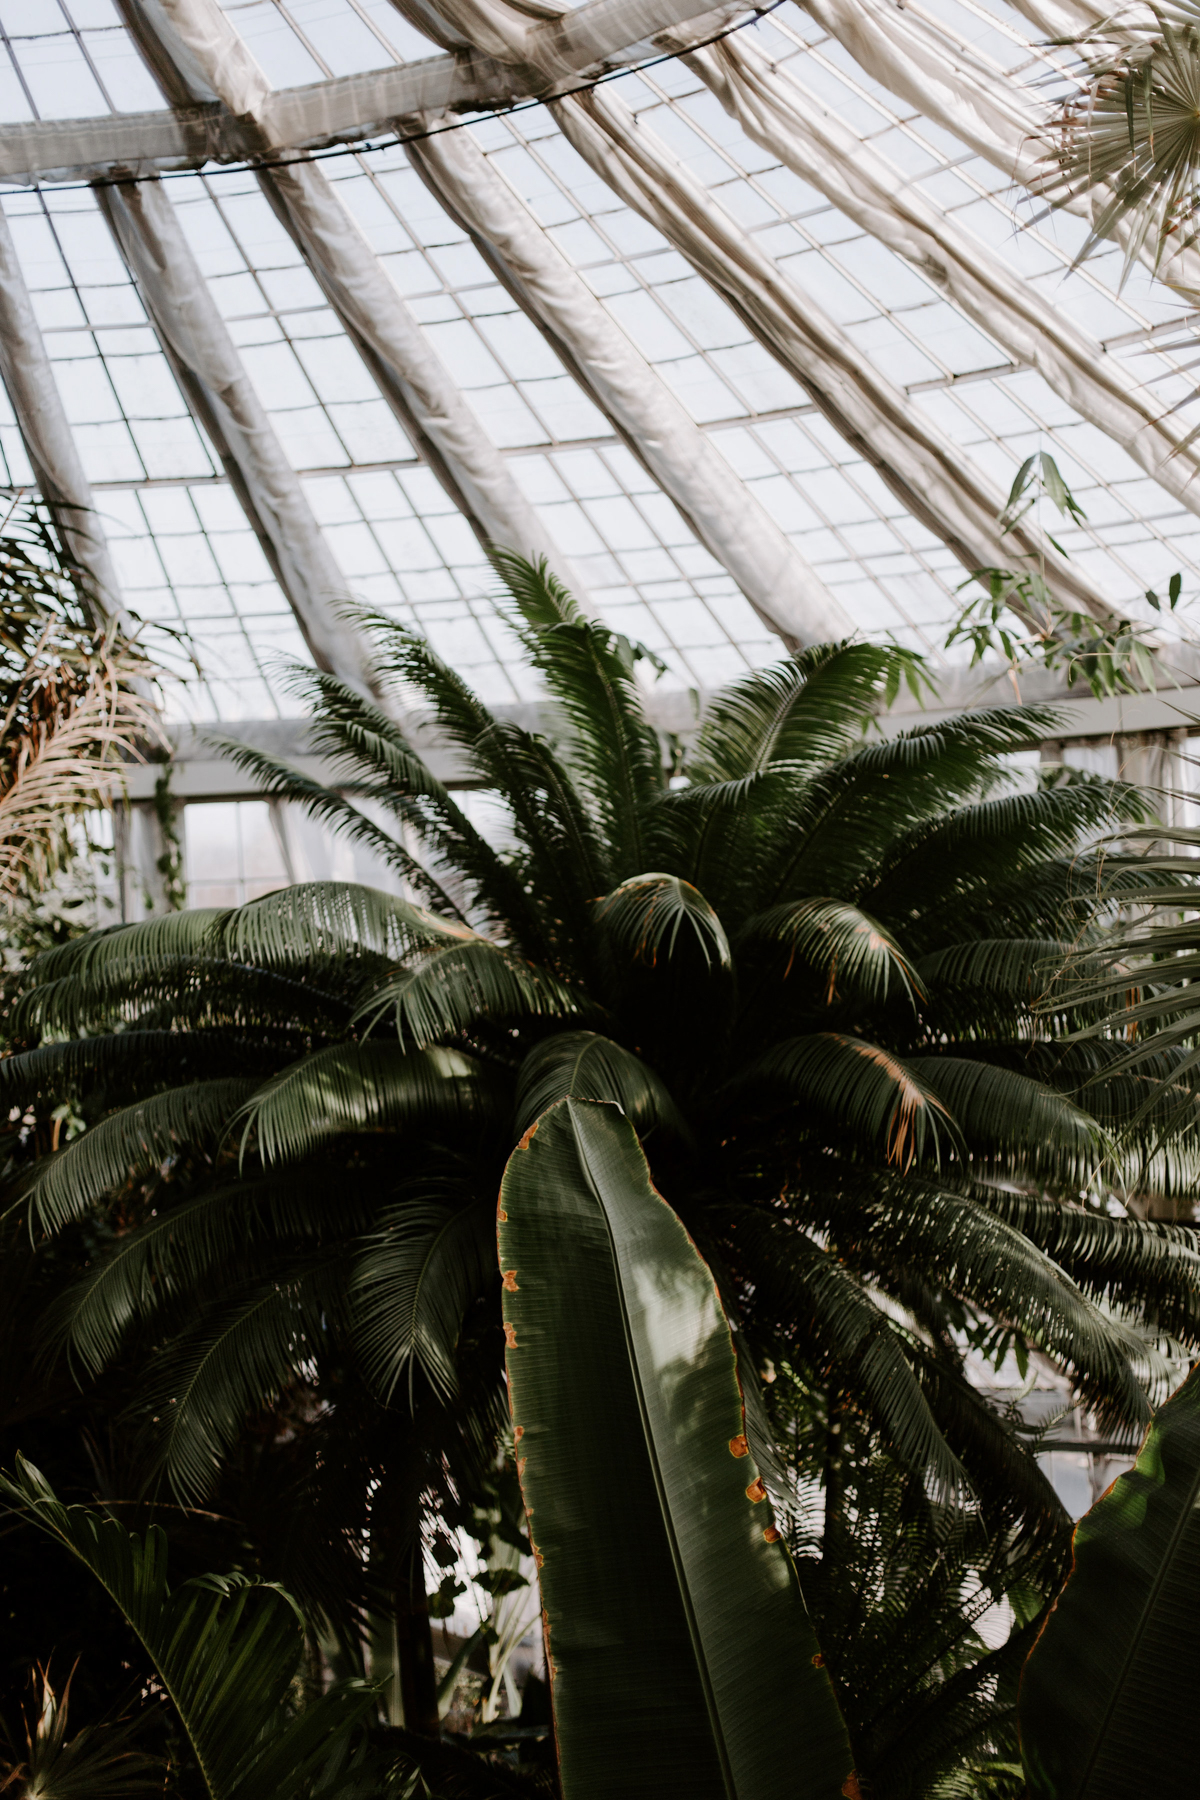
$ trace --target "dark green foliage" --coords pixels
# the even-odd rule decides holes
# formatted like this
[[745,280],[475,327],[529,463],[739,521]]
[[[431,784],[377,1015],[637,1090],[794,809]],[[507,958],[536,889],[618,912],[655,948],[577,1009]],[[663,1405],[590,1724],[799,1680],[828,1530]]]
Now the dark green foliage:
[[325,673],[295,673],[346,792],[328,792],[255,752],[239,753],[275,794],[307,806],[383,854],[412,897],[330,882],[292,888],[230,912],[174,913],[57,948],[34,964],[10,1015],[21,1053],[0,1068],[10,1107],[72,1105],[88,1130],[19,1174],[14,1213],[75,1276],[38,1315],[45,1366],[120,1387],[116,1433],[139,1493],[165,1495],[231,1517],[232,1563],[279,1577],[350,1656],[365,1608],[391,1608],[421,1525],[455,1519],[492,1469],[505,1416],[499,1301],[486,1225],[512,1145],[546,1107],[566,1097],[618,1102],[641,1134],[656,1182],[713,1268],[750,1356],[801,1370],[814,1395],[832,1394],[916,1486],[981,1507],[989,1527],[1055,1542],[1062,1513],[1019,1432],[964,1379],[971,1334],[1045,1351],[1116,1428],[1140,1429],[1165,1372],[1147,1316],[1190,1346],[1200,1341],[1193,1235],[1126,1217],[1117,1197],[1149,1175],[1164,1186],[1195,1178],[1188,1151],[1150,1163],[1146,1130],[1124,1137],[1141,1092],[1093,1046],[1056,1041],[1099,1015],[1057,982],[1066,958],[1096,933],[1099,835],[1143,812],[1136,792],[1102,781],[1015,791],[1006,759],[1053,732],[1052,713],[1006,707],[881,738],[870,724],[904,659],[872,645],[823,646],[746,677],[714,700],[676,779],[644,716],[631,646],[583,617],[543,570],[505,563],[517,625],[553,702],[545,737],[494,717],[420,639],[381,619],[372,626],[398,701],[431,710],[474,781],[506,806],[512,846],[502,854],[481,835],[391,717]]
[[1200,1512],[1200,1369],[1158,1411],[1132,1470],[1122,1475],[1076,1526],[1070,1577],[1042,1631],[1022,1677],[1020,1697],[1021,1744],[1031,1800],[1121,1800],[1133,1793],[1182,1795],[1194,1789],[1196,1778],[1195,1690],[1200,1668]]

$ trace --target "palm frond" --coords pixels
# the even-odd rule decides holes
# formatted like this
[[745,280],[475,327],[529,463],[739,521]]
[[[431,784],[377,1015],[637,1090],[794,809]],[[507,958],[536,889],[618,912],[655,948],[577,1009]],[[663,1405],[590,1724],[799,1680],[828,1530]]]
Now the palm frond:
[[1040,191],[1056,206],[1083,195],[1092,197],[1092,225],[1074,260],[1079,264],[1109,236],[1121,239],[1125,254],[1123,280],[1139,256],[1149,256],[1156,271],[1165,257],[1192,241],[1200,167],[1200,58],[1191,8],[1180,18],[1156,7],[1152,37],[1110,20],[1102,31],[1111,55],[1112,39],[1125,50],[1088,75],[1054,120]]
[[1200,1235],[1194,1227],[1132,1217],[1114,1217],[1096,1208],[1064,1205],[1037,1193],[1021,1193],[1002,1188],[982,1187],[975,1191],[980,1204],[1009,1224],[1053,1260],[1085,1293],[1103,1302],[1144,1309],[1162,1328],[1192,1347],[1200,1341]]
[[412,1128],[418,1132],[477,1129],[495,1115],[496,1080],[478,1060],[448,1047],[406,1051],[397,1042],[373,1041],[332,1045],[282,1070],[244,1102],[237,1115],[243,1122],[243,1153],[252,1136],[264,1164],[294,1160],[342,1133]]
[[215,1269],[233,1268],[244,1274],[249,1253],[264,1246],[278,1254],[285,1243],[311,1244],[369,1223],[369,1206],[357,1203],[353,1186],[338,1193],[335,1220],[331,1215],[331,1184],[328,1170],[304,1169],[212,1188],[173,1206],[161,1206],[92,1259],[82,1276],[62,1290],[49,1309],[41,1335],[53,1348],[63,1347],[94,1376],[116,1357],[132,1327],[176,1310],[187,1294],[204,1287]]
[[657,1128],[676,1136],[687,1137],[687,1128],[665,1083],[652,1068],[620,1044],[590,1031],[556,1033],[534,1048],[525,1059],[518,1076],[514,1136],[521,1137],[550,1106],[567,1097],[613,1102],[620,1106],[642,1138]]
[[989,1061],[938,1055],[910,1057],[907,1066],[943,1101],[958,1126],[971,1157],[998,1158],[1005,1167],[1040,1172],[1081,1188],[1093,1177],[1110,1146],[1097,1120],[1062,1094],[1031,1077]]
[[139,1410],[144,1414],[143,1437],[152,1470],[162,1473],[180,1504],[195,1505],[206,1497],[220,1477],[228,1451],[247,1421],[265,1410],[310,1367],[337,1321],[341,1289],[329,1257],[316,1255],[306,1269],[287,1271],[287,1279],[264,1278],[225,1297],[154,1359],[140,1393]]
[[[565,769],[546,742],[510,721],[495,718],[461,678],[436,655],[425,640],[386,617],[371,617],[365,621],[377,638],[380,666],[427,699],[444,734],[461,749],[482,786],[501,795],[512,815],[514,829],[546,895],[557,900],[557,917],[576,921],[586,901],[604,886],[605,856],[588,811]],[[530,902],[513,871],[506,914],[524,952],[536,961],[549,962],[544,919]]]
[[364,1683],[342,1683],[295,1717],[287,1705],[304,1644],[301,1616],[289,1598],[275,1586],[205,1575],[171,1589],[167,1579],[167,1539],[159,1526],[151,1526],[144,1538],[128,1532],[119,1522],[87,1507],[62,1505],[35,1467],[19,1458],[14,1477],[0,1477],[0,1492],[24,1519],[47,1535],[101,1584],[147,1652],[195,1754],[210,1800],[252,1800],[269,1793],[273,1800],[303,1800],[333,1745],[365,1717],[375,1697]]
[[144,1089],[213,1074],[218,1069],[227,1074],[233,1069],[249,1074],[264,1063],[264,1049],[222,1032],[129,1029],[114,1033],[44,1044],[32,1050],[0,1057],[0,1102],[24,1106],[38,1101],[57,1100],[85,1084],[99,1083],[106,1094],[127,1090],[134,1082]]
[[413,1368],[419,1368],[436,1392],[448,1397],[456,1391],[455,1355],[465,1313],[487,1285],[498,1286],[495,1246],[494,1204],[478,1200],[457,1208],[414,1201],[388,1211],[380,1232],[367,1240],[355,1271],[354,1339],[369,1379],[385,1401],[389,1401],[401,1377],[408,1374],[411,1405]]
[[645,865],[645,821],[649,809],[666,788],[664,762],[657,736],[645,717],[633,672],[633,649],[614,632],[587,617],[542,561],[536,565],[502,548],[491,557],[523,621],[522,639],[529,657],[571,726],[567,759],[598,815],[614,869],[638,869]]
[[172,1162],[185,1146],[205,1145],[220,1136],[257,1085],[251,1078],[218,1078],[164,1091],[107,1116],[36,1167],[19,1188],[19,1198],[27,1204],[31,1218],[43,1231],[56,1232],[127,1182]]
[[927,1150],[937,1156],[944,1140],[949,1147],[959,1143],[957,1128],[945,1105],[913,1066],[890,1051],[856,1036],[824,1031],[784,1040],[756,1057],[735,1079],[736,1092],[754,1092],[763,1089],[786,1105],[810,1108],[827,1124],[833,1124],[884,1154],[888,1163],[906,1169],[925,1157]]
[[391,972],[362,994],[351,1024],[367,1023],[368,1031],[387,1013],[394,1017],[398,1041],[421,1048],[464,1032],[480,1021],[500,1023],[523,1018],[570,1017],[588,1009],[585,995],[553,975],[485,939],[428,950],[409,967]]
[[733,958],[724,928],[714,909],[697,889],[674,874],[651,872],[628,879],[608,894],[596,906],[596,916],[612,942],[630,958],[654,965],[662,951],[668,961],[674,954],[682,931],[686,942],[698,947],[707,968],[731,969]]
[[813,770],[845,754],[860,737],[882,698],[893,658],[885,647],[857,643],[816,646],[784,661],[756,671],[727,687],[709,704],[686,769],[694,785],[740,781],[775,764],[784,764],[795,770]]
[[1142,1375],[1150,1375],[1145,1344],[1137,1334],[1083,1293],[1057,1263],[1000,1216],[968,1197],[923,1186],[917,1206],[910,1186],[870,1190],[856,1208],[844,1193],[831,1234],[845,1257],[867,1277],[882,1280],[897,1263],[914,1267],[931,1287],[940,1287],[1015,1325],[1026,1336],[1071,1372],[1080,1391],[1110,1420],[1138,1429],[1149,1420],[1150,1405]]
[[916,959],[915,974],[934,994],[960,994],[972,1001],[983,995],[1030,1011],[1049,995],[1058,979],[1064,974],[1072,946],[1060,939],[1001,937],[947,944]]
[[[311,816],[331,826],[340,835],[366,848],[406,881],[429,904],[449,916],[461,916],[454,900],[432,873],[399,841],[352,801],[347,795],[293,768],[283,760],[236,739],[212,734],[211,740],[227,760],[257,781],[261,793],[300,806]],[[391,795],[372,790],[371,797],[387,801]]]
[[752,1254],[756,1277],[755,1307],[761,1320],[782,1321],[784,1333],[829,1368],[833,1385],[853,1396],[857,1405],[870,1414],[903,1464],[928,1481],[933,1491],[944,1498],[963,1493],[967,1485],[962,1467],[947,1445],[915,1374],[905,1337],[834,1254],[822,1248],[784,1219],[748,1209],[736,1214],[736,1255]]
[[787,902],[750,917],[739,934],[739,940],[770,940],[781,944],[790,952],[785,977],[796,963],[817,971],[826,982],[826,1003],[831,1005],[840,994],[872,1001],[886,1000],[891,984],[911,999],[921,992],[920,980],[891,933],[859,908],[847,902],[831,898],[817,897]]

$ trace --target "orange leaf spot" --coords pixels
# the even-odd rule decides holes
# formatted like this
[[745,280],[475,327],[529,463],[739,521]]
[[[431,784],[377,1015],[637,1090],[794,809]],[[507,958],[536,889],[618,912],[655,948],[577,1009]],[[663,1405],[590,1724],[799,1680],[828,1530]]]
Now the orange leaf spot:
[[824,1668],[825,1660],[822,1653],[818,1652],[811,1658],[811,1663],[814,1668]]
[[506,1271],[502,1271],[503,1280],[502,1284],[505,1290],[511,1292],[518,1291],[518,1284],[516,1280],[517,1269],[511,1269]]
[[509,1322],[504,1324],[506,1348],[512,1348],[517,1347],[517,1341],[515,1327]]
[[519,1458],[517,1461],[517,1469],[519,1481],[523,1480],[525,1468],[527,1463],[527,1458]]
[[773,1526],[764,1527],[763,1536],[765,1541],[772,1544],[781,1540],[781,1533]]
[[762,1502],[766,1497],[766,1488],[760,1475],[752,1483],[748,1485],[745,1491],[748,1498],[754,1503]]
[[516,1425],[514,1432],[514,1441],[519,1442],[523,1437],[525,1433],[525,1428],[520,1425]]
[[508,1215],[506,1210],[502,1207],[498,1208],[497,1216],[498,1222],[503,1223],[508,1221]]
[[540,1120],[533,1123],[523,1135],[519,1141],[517,1148],[522,1150],[527,1148],[538,1128]]
[[859,1784],[856,1771],[852,1770],[843,1784],[841,1791],[846,1800],[863,1800],[862,1791]]
[[732,1456],[736,1458],[745,1457],[748,1453],[749,1448],[746,1436],[739,1434],[729,1440],[729,1449]]

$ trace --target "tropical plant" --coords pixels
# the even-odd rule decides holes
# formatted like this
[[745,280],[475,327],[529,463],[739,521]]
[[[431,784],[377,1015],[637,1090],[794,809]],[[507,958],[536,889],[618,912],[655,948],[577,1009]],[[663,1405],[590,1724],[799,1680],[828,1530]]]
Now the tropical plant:
[[31,1710],[23,1713],[24,1745],[0,1746],[0,1791],[14,1800],[129,1800],[135,1795],[163,1793],[162,1764],[137,1748],[139,1721],[126,1719],[84,1727],[72,1736],[66,1735],[73,1673],[58,1693],[47,1670],[38,1670],[34,1676],[35,1701]]
[[156,671],[119,621],[105,618],[91,599],[86,574],[69,559],[44,509],[12,495],[0,520],[0,903],[10,914],[19,897],[27,899],[71,859],[81,821],[109,801],[123,762],[139,754],[142,742],[165,743],[150,686]]
[[1156,1413],[1133,1468],[1119,1477],[1075,1529],[1071,1574],[1037,1640],[1022,1677],[1019,1706],[1022,1750],[1031,1800],[1105,1800],[1108,1795],[1188,1793],[1196,1781],[1197,1733],[1193,1704],[1200,1657],[1200,1509],[1200,1367]]
[[[20,1461],[14,1477],[0,1476],[0,1495],[72,1557],[103,1587],[144,1649],[186,1736],[191,1754],[210,1800],[229,1800],[269,1794],[281,1800],[340,1790],[323,1779],[341,1742],[365,1716],[374,1696],[363,1683],[343,1682],[295,1710],[288,1703],[304,1645],[303,1623],[294,1602],[278,1587],[212,1575],[197,1577],[172,1589],[168,1584],[165,1534],[154,1525],[141,1537],[92,1508],[62,1505],[36,1469]],[[59,1750],[58,1763],[68,1761],[67,1750]]]
[[[1097,929],[1098,835],[1144,810],[1133,789],[1095,781],[1023,786],[1010,764],[1056,728],[1046,709],[1001,708],[872,738],[870,722],[906,666],[898,652],[862,644],[819,648],[748,676],[715,698],[674,774],[645,714],[630,645],[587,619],[546,571],[501,558],[517,629],[546,690],[553,739],[494,716],[419,637],[376,619],[379,666],[402,706],[425,705],[471,779],[507,809],[512,845],[498,849],[421,759],[398,720],[324,672],[295,672],[340,785],[328,789],[244,746],[232,752],[265,786],[374,848],[403,893],[330,883],[291,888],[233,911],[183,912],[98,934],[40,957],[9,1016],[24,1048],[0,1064],[0,1101],[46,1108],[69,1100],[88,1129],[20,1175],[11,1200],[46,1243],[85,1228],[88,1267],[62,1294],[43,1331],[81,1374],[127,1380],[143,1482],[165,1478],[184,1500],[219,1493],[248,1450],[292,1471],[286,1543],[268,1531],[266,1554],[313,1616],[339,1615],[346,1646],[361,1638],[354,1607],[407,1608],[419,1639],[426,1603],[417,1543],[457,1530],[491,1475],[504,1420],[491,1220],[500,1173],[516,1139],[562,1097],[618,1102],[638,1130],[662,1192],[706,1256],[754,1365],[786,1364],[837,1412],[868,1421],[898,1465],[935,1496],[974,1494],[993,1529],[1033,1519],[1054,1540],[1065,1515],[1017,1428],[966,1377],[973,1346],[1039,1350],[1069,1372],[1079,1397],[1115,1426],[1139,1430],[1166,1376],[1158,1335],[1197,1341],[1197,1250],[1189,1235],[1127,1217],[1115,1199],[1137,1182],[1171,1192],[1194,1180],[1195,1151],[1113,1145],[1142,1091],[1105,1075],[1116,1046],[1056,1040],[1096,1014],[1072,1001],[1038,1011],[1068,953]],[[833,1523],[841,1493],[832,1456],[826,1474]],[[418,1716],[437,1718],[431,1673]]]
[[564,1800],[685,1793],[701,1800],[822,1800],[858,1791],[851,1748],[748,1433],[746,1386],[757,1378],[739,1365],[715,1281],[675,1212],[656,1193],[634,1128],[615,1106],[566,1098],[541,1115],[512,1154],[501,1186],[498,1223],[507,1365],[517,1461],[538,1571]]

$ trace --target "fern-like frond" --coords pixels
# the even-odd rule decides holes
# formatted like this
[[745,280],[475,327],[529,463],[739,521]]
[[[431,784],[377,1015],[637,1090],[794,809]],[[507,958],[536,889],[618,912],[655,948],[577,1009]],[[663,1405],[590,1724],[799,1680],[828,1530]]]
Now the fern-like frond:
[[485,939],[426,950],[407,967],[390,973],[362,994],[352,1023],[367,1023],[368,1030],[387,1014],[393,1015],[399,1042],[421,1048],[467,1031],[480,1020],[498,1024],[522,1018],[569,1017],[587,1009],[586,996],[551,974]]
[[681,934],[699,950],[707,967],[732,968],[732,952],[721,920],[703,895],[691,884],[669,873],[649,872],[625,881],[596,904],[596,917],[612,942],[630,959],[655,965],[661,952],[668,961],[674,954]]
[[665,768],[657,735],[646,719],[633,672],[633,649],[612,630],[587,618],[542,561],[536,565],[508,551],[496,550],[491,557],[523,622],[521,637],[531,661],[570,725],[565,756],[601,823],[612,868],[636,870],[645,865],[647,811],[665,789]]
[[824,1126],[842,1130],[884,1154],[888,1163],[906,1170],[928,1154],[959,1143],[957,1128],[944,1103],[908,1062],[880,1046],[847,1034],[823,1032],[783,1040],[752,1060],[735,1078],[734,1091],[742,1095],[764,1091],[764,1099],[812,1110]]
[[0,1494],[21,1517],[51,1538],[101,1585],[145,1649],[185,1733],[210,1800],[307,1800],[334,1746],[364,1718],[375,1697],[366,1683],[342,1683],[295,1715],[288,1704],[304,1645],[303,1623],[294,1602],[276,1586],[233,1577],[201,1576],[171,1589],[168,1584],[167,1539],[160,1526],[152,1525],[143,1538],[96,1509],[62,1505],[38,1470],[18,1456],[15,1476],[0,1476]]
[[31,1219],[43,1230],[54,1233],[131,1180],[169,1164],[185,1146],[204,1146],[219,1138],[258,1083],[246,1078],[220,1078],[170,1089],[109,1115],[37,1165],[19,1189],[20,1198],[28,1207]]
[[1110,1147],[1097,1120],[1058,1091],[1026,1075],[989,1061],[941,1055],[910,1057],[907,1066],[946,1103],[971,1157],[998,1158],[1005,1167],[1049,1175],[1080,1189],[1093,1177]]
[[746,1209],[736,1214],[736,1256],[753,1258],[756,1313],[831,1369],[831,1381],[870,1414],[899,1458],[944,1498],[963,1493],[967,1485],[963,1469],[945,1441],[916,1376],[904,1335],[833,1253],[821,1247],[784,1218]]
[[643,1138],[657,1127],[672,1135],[687,1137],[687,1128],[665,1083],[651,1067],[622,1045],[589,1031],[557,1033],[530,1051],[521,1068],[518,1079],[514,1136],[521,1137],[550,1106],[567,1097],[609,1102],[619,1105]]
[[353,1336],[369,1379],[385,1401],[390,1401],[398,1381],[407,1374],[411,1406],[413,1371],[419,1368],[436,1392],[448,1397],[456,1391],[455,1354],[464,1316],[474,1300],[488,1285],[497,1286],[494,1203],[477,1200],[457,1208],[414,1201],[388,1211],[380,1232],[367,1239],[355,1270]]
[[817,646],[753,673],[728,686],[710,702],[687,767],[690,780],[696,784],[736,782],[780,762],[795,771],[812,770],[845,754],[861,736],[882,697],[892,657],[886,648],[858,643]]
[[253,1284],[233,1288],[153,1360],[140,1396],[145,1450],[152,1468],[163,1475],[180,1504],[195,1505],[206,1497],[220,1477],[226,1455],[247,1420],[262,1412],[311,1367],[338,1322],[343,1288],[333,1259],[316,1255],[307,1267],[290,1266],[278,1279],[266,1274]]
[[0,1058],[0,1103],[23,1105],[62,1099],[85,1084],[99,1083],[105,1093],[126,1092],[133,1083],[143,1089],[207,1077],[217,1072],[248,1074],[269,1065],[270,1051],[224,1032],[131,1030],[52,1043]]
[[244,1269],[247,1254],[265,1247],[319,1242],[323,1237],[367,1227],[370,1205],[359,1201],[355,1187],[344,1184],[333,1209],[329,1171],[308,1168],[210,1189],[173,1206],[162,1206],[92,1259],[84,1273],[55,1299],[46,1318],[43,1336],[50,1345],[63,1348],[95,1376],[116,1357],[131,1328],[176,1309],[187,1293],[202,1288],[220,1268]]
[[789,952],[785,978],[795,964],[816,971],[826,985],[826,1004],[832,1004],[840,995],[870,1001],[886,1000],[890,986],[912,999],[921,992],[919,979],[891,932],[851,903],[827,897],[817,897],[787,902],[751,917],[739,933],[739,940],[767,940],[779,943]]
[[410,1128],[422,1133],[477,1129],[496,1114],[497,1092],[495,1077],[476,1059],[447,1047],[405,1051],[399,1043],[374,1040],[330,1046],[284,1069],[258,1089],[240,1108],[243,1153],[252,1136],[264,1164],[296,1159],[340,1134]]

